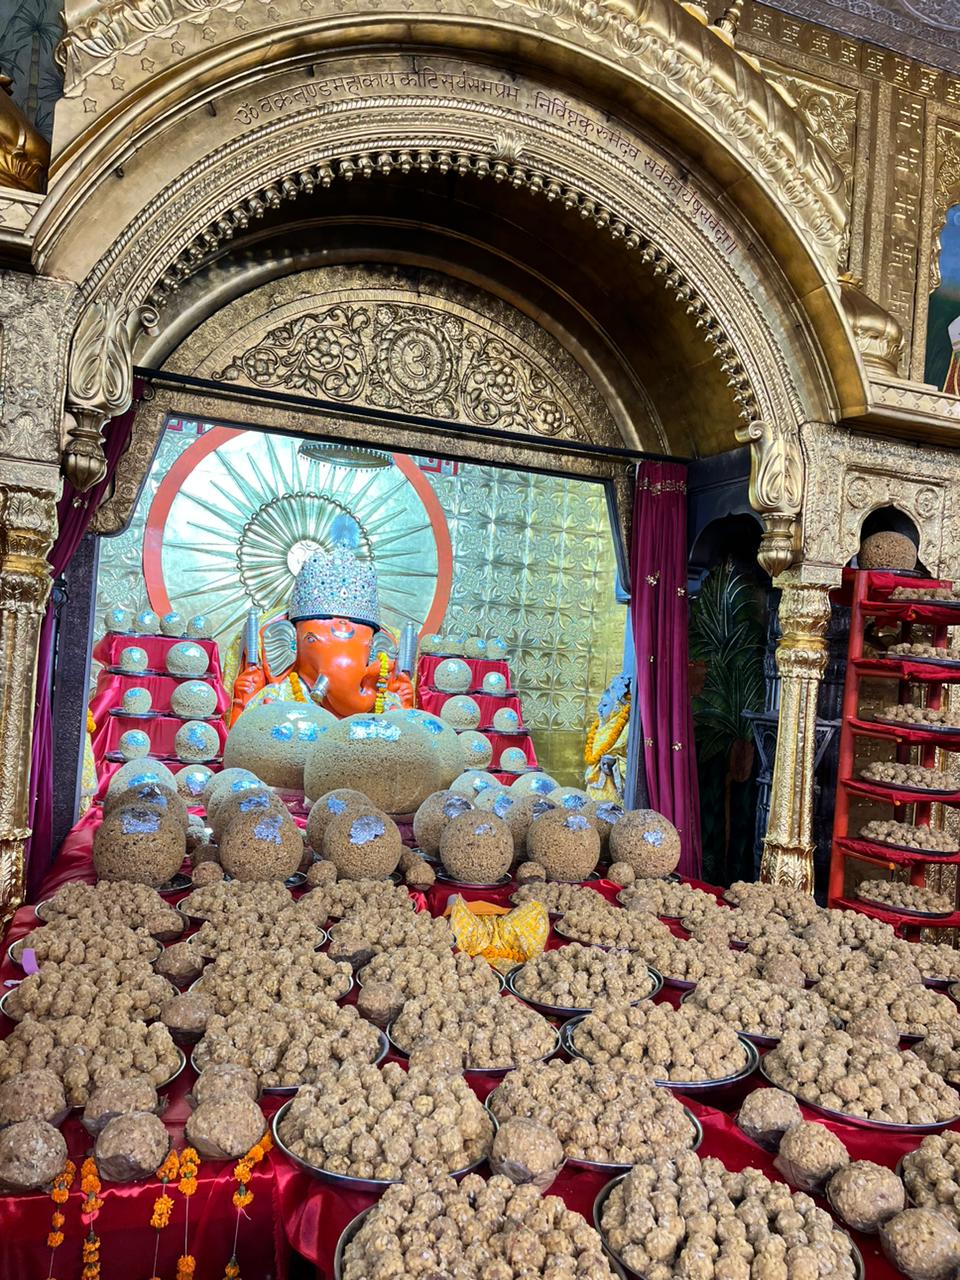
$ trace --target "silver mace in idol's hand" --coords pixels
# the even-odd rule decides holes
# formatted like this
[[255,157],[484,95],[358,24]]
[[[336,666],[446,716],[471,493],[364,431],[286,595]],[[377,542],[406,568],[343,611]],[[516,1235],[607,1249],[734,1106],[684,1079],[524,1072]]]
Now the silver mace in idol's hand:
[[312,687],[308,689],[311,701],[321,707],[326,697],[329,690],[330,684],[329,678],[325,674],[320,674]]

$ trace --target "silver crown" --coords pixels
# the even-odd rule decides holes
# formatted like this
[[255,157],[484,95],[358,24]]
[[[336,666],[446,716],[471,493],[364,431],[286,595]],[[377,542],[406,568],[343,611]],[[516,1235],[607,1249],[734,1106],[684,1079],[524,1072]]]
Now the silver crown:
[[331,552],[317,551],[308,558],[297,575],[290,601],[289,618],[294,623],[316,618],[341,617],[377,630],[381,622],[376,575],[372,565],[359,560],[350,546],[339,544]]

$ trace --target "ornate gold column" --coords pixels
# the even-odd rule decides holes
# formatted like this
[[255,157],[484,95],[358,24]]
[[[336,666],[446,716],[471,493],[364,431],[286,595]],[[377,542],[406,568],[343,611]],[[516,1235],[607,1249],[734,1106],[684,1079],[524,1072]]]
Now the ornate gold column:
[[819,686],[827,664],[826,631],[830,616],[829,590],[839,581],[839,572],[800,565],[781,573],[773,582],[782,592],[779,608],[781,636],[775,655],[781,682],[777,744],[771,788],[770,814],[761,863],[761,880],[794,887],[809,893],[813,891],[813,843],[812,829],[817,706]]
[[0,488],[0,703],[0,920],[6,920],[24,899],[24,844],[29,836],[28,815],[29,775],[32,741],[39,629],[51,587],[50,567],[46,559],[57,530],[56,503],[51,493],[22,488]]

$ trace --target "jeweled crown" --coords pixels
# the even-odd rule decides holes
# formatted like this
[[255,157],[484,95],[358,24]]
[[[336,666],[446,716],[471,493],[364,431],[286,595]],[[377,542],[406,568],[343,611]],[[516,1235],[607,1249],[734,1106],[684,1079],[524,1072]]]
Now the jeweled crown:
[[330,528],[334,544],[332,551],[316,551],[306,560],[296,577],[290,601],[289,618],[294,623],[317,618],[340,617],[377,630],[381,623],[376,575],[373,565],[358,558],[355,549],[359,543],[359,532],[352,518],[338,516]]

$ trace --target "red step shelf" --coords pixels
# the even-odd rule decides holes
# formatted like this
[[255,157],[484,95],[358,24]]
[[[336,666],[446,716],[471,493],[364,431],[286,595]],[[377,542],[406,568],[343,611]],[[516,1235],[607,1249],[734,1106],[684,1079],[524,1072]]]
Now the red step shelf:
[[881,723],[860,716],[861,684],[864,680],[898,681],[897,701],[902,705],[915,700],[910,688],[921,685],[926,691],[926,706],[939,708],[944,685],[960,682],[960,664],[919,662],[905,657],[882,658],[864,655],[865,631],[872,619],[897,620],[903,624],[902,640],[909,644],[913,623],[933,627],[932,645],[946,647],[948,626],[960,626],[960,605],[891,599],[896,587],[933,588],[951,585],[940,580],[911,578],[890,573],[847,570],[836,602],[851,607],[850,634],[839,743],[838,779],[828,897],[829,906],[847,908],[896,923],[898,930],[960,926],[960,910],[948,917],[927,919],[913,914],[872,907],[859,899],[847,896],[847,861],[890,869],[907,866],[912,884],[923,885],[926,866],[960,862],[960,854],[937,857],[920,850],[897,850],[859,838],[849,828],[851,799],[862,798],[891,806],[900,821],[905,810],[913,807],[915,825],[928,825],[933,804],[960,805],[960,790],[947,794],[916,791],[864,780],[854,775],[857,740],[868,736],[895,744],[897,760],[934,768],[938,750],[960,751],[960,732],[895,723]]

